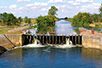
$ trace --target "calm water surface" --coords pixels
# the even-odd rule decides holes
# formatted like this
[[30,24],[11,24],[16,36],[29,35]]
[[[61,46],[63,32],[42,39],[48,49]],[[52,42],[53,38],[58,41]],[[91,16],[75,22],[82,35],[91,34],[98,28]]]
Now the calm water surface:
[[[77,48],[69,48],[65,49],[49,48],[50,49],[45,48],[17,48],[19,49],[15,49],[8,52],[4,54],[0,57],[0,68],[102,68],[102,51],[93,49]],[[47,51],[45,50],[47,49]]]
[[[100,50],[93,49],[89,49],[77,47],[68,48],[64,49],[58,48],[49,47],[37,48],[25,47],[27,48],[19,48],[11,50],[5,53],[0,56],[0,68],[102,68],[102,51]],[[76,34],[73,29],[73,27],[71,27],[71,23],[69,22],[63,21],[59,21],[56,23],[57,27],[55,29],[56,33],[59,34]]]
[[56,34],[76,34],[76,32],[72,29],[79,29],[71,26],[71,22],[66,21],[62,20],[57,22],[56,23],[56,27],[55,28]]

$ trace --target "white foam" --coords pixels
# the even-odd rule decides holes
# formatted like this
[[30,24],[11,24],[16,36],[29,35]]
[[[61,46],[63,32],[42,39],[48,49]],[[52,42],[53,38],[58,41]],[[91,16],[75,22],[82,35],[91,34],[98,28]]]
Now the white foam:
[[62,49],[75,47],[77,46],[73,45],[69,45],[63,44],[65,45],[53,45],[55,49],[56,48],[62,48]]
[[47,47],[49,45],[45,45],[35,44],[29,44],[22,47],[25,48],[36,48],[43,47]]
[[[63,45],[42,45],[39,40],[36,39],[36,38],[33,44],[28,44],[29,45],[19,46],[12,49],[11,50],[17,49],[17,48],[42,48],[42,47],[49,47],[46,49],[42,51],[50,52],[49,50],[50,50],[51,47],[54,47],[54,48],[63,48],[64,50],[65,48],[72,48],[72,47],[77,47],[75,45],[72,45],[72,42],[71,41],[69,42],[69,39],[66,38],[66,44],[63,44]],[[70,43],[70,44],[69,44]]]

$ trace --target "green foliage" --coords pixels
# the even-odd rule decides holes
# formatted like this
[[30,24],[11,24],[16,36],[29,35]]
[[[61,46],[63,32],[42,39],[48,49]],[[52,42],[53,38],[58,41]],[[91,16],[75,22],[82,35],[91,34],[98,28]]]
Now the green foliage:
[[94,19],[92,19],[90,14],[85,12],[83,13],[79,12],[78,14],[74,16],[72,22],[72,26],[76,27],[80,27],[79,26],[88,28],[89,26],[89,24],[91,24],[93,20]]
[[48,33],[46,32],[49,31],[48,26],[52,26],[51,27],[55,26],[55,24],[56,20],[57,20],[55,16],[51,15],[47,15],[49,16],[39,16],[36,20],[38,28],[38,32],[44,33]]
[[98,28],[102,28],[102,24],[100,23],[94,25],[96,26],[94,27]]
[[20,17],[18,17],[18,22],[21,23],[22,22],[22,18]]
[[66,21],[72,22],[74,20],[71,18],[67,18]]
[[26,24],[28,22],[28,18],[29,17],[25,16],[24,21]]
[[100,14],[93,14],[92,16],[91,14],[91,18],[92,18],[94,22],[101,22],[101,18],[102,19]]
[[40,16],[36,19],[38,27],[38,31],[43,32],[45,32],[43,33],[47,32],[47,21],[45,17]]
[[99,9],[101,16],[102,18],[102,2],[101,5]]
[[55,6],[51,6],[51,8],[49,10],[48,15],[57,15],[56,11],[58,11],[58,10]]
[[28,24],[32,23],[31,22],[31,19],[28,19]]
[[0,14],[0,20],[1,18],[3,20],[3,24],[6,25],[16,25],[17,21],[17,19],[14,15],[10,13],[11,14],[7,14],[5,11],[3,14]]
[[31,23],[31,19],[30,19],[26,16],[25,15],[24,22],[30,24]]

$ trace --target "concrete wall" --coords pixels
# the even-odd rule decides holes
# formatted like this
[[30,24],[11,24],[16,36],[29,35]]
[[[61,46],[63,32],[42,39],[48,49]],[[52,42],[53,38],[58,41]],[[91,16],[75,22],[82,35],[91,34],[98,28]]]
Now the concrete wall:
[[6,34],[5,36],[16,46],[22,46],[22,34]]
[[92,48],[101,49],[102,51],[102,35],[97,35],[93,34],[87,35],[83,34],[82,39],[82,45],[87,48]]
[[7,34],[5,35],[0,35],[0,46],[5,48],[7,50],[17,46],[22,46],[22,35],[18,34],[19,35]]

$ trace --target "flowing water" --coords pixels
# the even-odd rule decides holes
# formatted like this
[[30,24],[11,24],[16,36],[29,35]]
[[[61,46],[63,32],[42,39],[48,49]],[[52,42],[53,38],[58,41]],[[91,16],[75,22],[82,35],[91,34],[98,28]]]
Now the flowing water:
[[[68,40],[70,39],[65,39],[67,40],[66,44],[62,45],[40,45],[42,44],[38,41],[40,40],[35,39],[34,43],[33,44],[29,44],[21,47],[17,47],[8,51],[9,52],[6,52],[0,56],[0,68],[102,68],[102,51],[100,50],[92,49],[88,49],[80,47],[73,46],[71,43],[72,42]],[[56,33],[59,34],[76,34],[72,27],[70,22],[64,21],[60,21],[56,22],[57,27],[55,29]],[[70,42],[70,44],[68,43]]]

